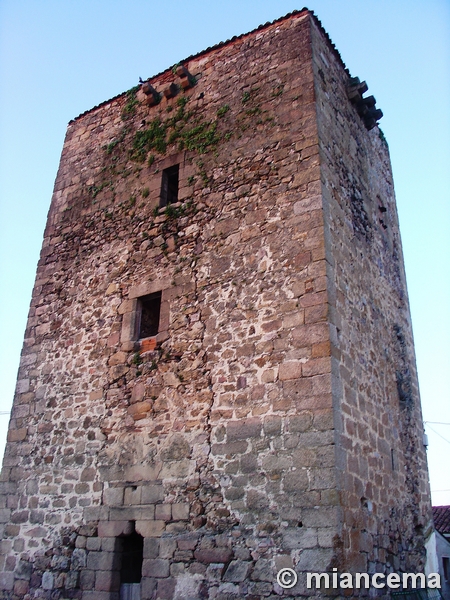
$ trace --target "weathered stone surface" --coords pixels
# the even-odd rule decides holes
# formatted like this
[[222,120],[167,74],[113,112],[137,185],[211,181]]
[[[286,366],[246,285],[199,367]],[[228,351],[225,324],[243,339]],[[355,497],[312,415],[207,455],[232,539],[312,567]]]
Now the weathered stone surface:
[[122,521],[113,521],[105,522],[101,521],[98,526],[98,533],[99,537],[117,537],[117,536],[130,534],[132,531],[132,526],[130,522],[124,520]]
[[2,572],[4,573],[0,573],[0,590],[7,590],[5,591],[12,590],[14,587],[14,573],[10,572]]
[[246,562],[237,560],[230,563],[225,573],[224,572],[223,580],[237,583],[246,580],[251,564],[250,562]]
[[[396,209],[387,149],[376,126],[370,132],[346,94],[350,76],[315,18],[306,9],[203,53],[147,82],[162,98],[149,103],[143,90],[127,92],[81,115],[69,124],[56,182],[28,321],[0,486],[0,586],[5,597],[117,600],[124,555],[132,544],[138,561],[143,544],[142,598],[274,599],[282,590],[274,587],[276,568],[321,571],[336,565],[363,572],[368,568],[413,572],[422,570],[429,515],[425,454],[421,441],[421,418]],[[178,201],[162,207],[163,180],[178,165]],[[157,317],[145,313],[157,293],[160,301],[157,331],[140,325]],[[284,598],[311,596],[301,580]]]
[[229,549],[225,548],[211,548],[209,549],[200,549],[195,551],[194,554],[195,558],[200,562],[208,564],[211,563],[226,563],[231,559],[232,553]]
[[169,566],[170,564],[168,560],[158,559],[144,559],[143,563],[142,572],[143,577],[149,577],[164,578],[169,575]]

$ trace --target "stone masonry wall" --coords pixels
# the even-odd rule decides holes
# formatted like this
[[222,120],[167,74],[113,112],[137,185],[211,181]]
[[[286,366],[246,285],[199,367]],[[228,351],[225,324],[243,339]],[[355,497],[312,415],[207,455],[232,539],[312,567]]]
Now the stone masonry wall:
[[361,572],[423,572],[425,557],[424,539],[431,534],[430,501],[419,394],[397,212],[387,143],[378,127],[368,131],[347,98],[348,78],[318,27],[313,24],[312,31],[326,237],[332,348],[333,393],[336,410],[335,415],[338,480],[344,510],[342,528],[337,544],[344,549],[336,563],[340,570],[346,570],[351,566]]
[[[28,321],[0,486],[0,599],[118,600],[125,544],[137,533],[143,538],[141,600],[323,597],[324,592],[306,591],[304,572],[344,567],[355,570],[421,564],[426,492],[423,450],[415,420],[420,418],[397,223],[387,154],[376,129],[368,134],[344,93],[348,73],[306,9],[209,50],[151,79],[147,93],[137,87],[81,115],[69,124],[48,219]],[[161,313],[157,336],[137,340],[140,298],[161,291]],[[163,170],[179,164],[179,202],[158,208]],[[283,591],[274,581],[280,567],[294,567],[300,576],[296,587]],[[409,546],[417,542],[417,558]]]
[[[325,570],[331,561],[338,514],[335,471],[324,239],[308,13],[301,13],[185,62],[197,84],[149,108],[141,91],[133,90],[79,117],[69,125],[52,201],[30,312],[2,477],[2,598],[118,598],[122,539],[134,529],[144,537],[142,598],[260,598],[273,596],[276,570],[284,565]],[[162,290],[162,311],[159,334],[148,346],[135,340],[136,299]],[[162,169],[180,164],[179,203],[158,211]],[[159,93],[181,79],[170,69],[150,82]]]

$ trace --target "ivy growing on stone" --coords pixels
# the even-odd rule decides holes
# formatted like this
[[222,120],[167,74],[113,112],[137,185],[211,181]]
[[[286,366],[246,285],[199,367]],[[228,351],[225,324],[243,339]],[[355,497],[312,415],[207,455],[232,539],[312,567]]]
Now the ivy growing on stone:
[[143,130],[139,130],[135,133],[132,144],[132,148],[130,152],[130,158],[138,162],[144,162],[149,151],[154,150],[162,154],[165,153],[167,147],[166,136],[167,125],[157,118],[152,121],[147,129]]
[[132,88],[126,92],[126,97],[127,101],[123,109],[121,114],[122,120],[126,120],[130,118],[135,115],[137,106],[138,104],[138,100],[136,96],[140,87],[139,85]]

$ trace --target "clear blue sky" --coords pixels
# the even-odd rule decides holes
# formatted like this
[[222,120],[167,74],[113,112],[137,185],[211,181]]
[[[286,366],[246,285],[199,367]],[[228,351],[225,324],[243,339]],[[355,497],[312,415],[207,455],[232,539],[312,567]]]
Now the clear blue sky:
[[[291,0],[231,0],[219,3],[206,0],[159,2],[148,0],[0,0],[0,413],[10,410],[28,310],[43,233],[67,123],[82,112],[137,84],[139,76],[146,79],[188,56],[302,7]],[[408,281],[424,417],[430,445],[428,452],[434,504],[450,504],[450,353],[449,349],[450,269],[450,0],[379,0],[370,3],[359,0],[311,0],[308,6],[318,15],[351,73],[365,79],[385,116],[380,123],[390,145]],[[0,456],[6,435],[8,416],[0,414]]]

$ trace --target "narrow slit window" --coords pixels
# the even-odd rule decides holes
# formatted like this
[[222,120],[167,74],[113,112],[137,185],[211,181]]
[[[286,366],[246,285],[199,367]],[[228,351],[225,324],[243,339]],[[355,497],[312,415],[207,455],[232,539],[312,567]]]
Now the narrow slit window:
[[140,319],[139,338],[141,339],[158,335],[160,318],[161,302],[161,292],[157,292],[140,298]]
[[179,166],[178,164],[164,170],[162,174],[161,190],[160,199],[160,207],[163,207],[178,201],[179,175]]

